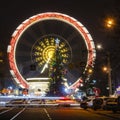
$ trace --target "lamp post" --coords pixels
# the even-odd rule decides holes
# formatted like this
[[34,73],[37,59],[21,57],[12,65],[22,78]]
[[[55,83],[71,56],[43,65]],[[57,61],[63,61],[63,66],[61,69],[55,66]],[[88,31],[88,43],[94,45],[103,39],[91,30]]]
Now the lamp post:
[[[107,67],[105,67],[104,66],[103,71],[107,72],[108,76],[108,82],[109,92],[109,96],[113,95],[112,94],[112,85],[111,72],[112,69],[111,68],[110,55],[109,51],[108,53],[107,51]],[[98,48],[99,50],[102,49],[102,45],[98,44],[97,46],[97,50]],[[105,51],[105,53],[106,53],[106,52]]]
[[[108,67],[107,71],[108,75],[108,80],[109,92],[109,96],[112,95],[112,85],[111,72],[112,71],[111,66],[110,58],[110,54],[111,53],[107,52],[107,69]],[[114,17],[109,17],[105,19],[105,27],[109,29],[109,30],[113,30],[116,26],[116,18]]]
[[110,56],[110,53],[108,51],[107,57],[107,61],[108,73],[108,80],[109,92],[109,96],[112,95],[112,85],[111,72],[112,68],[111,70]]

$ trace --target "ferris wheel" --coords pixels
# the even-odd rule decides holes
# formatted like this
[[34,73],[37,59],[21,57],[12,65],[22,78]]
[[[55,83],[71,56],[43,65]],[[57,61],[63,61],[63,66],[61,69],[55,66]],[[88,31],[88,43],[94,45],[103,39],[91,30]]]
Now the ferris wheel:
[[[44,77],[48,76],[47,71],[48,66],[51,60],[53,55],[56,48],[56,43],[58,39],[59,41],[59,47],[62,58],[62,62],[65,66],[68,72],[66,77],[67,77],[69,83],[69,87],[77,87],[82,79],[82,76],[87,73],[86,72],[89,68],[93,68],[96,55],[96,53],[94,43],[92,38],[87,29],[78,21],[76,19],[65,14],[54,12],[47,12],[39,14],[38,14],[29,18],[20,24],[16,29],[13,34],[7,49],[10,68],[10,72],[18,85],[23,88],[29,88],[29,85],[27,80],[25,80],[29,77],[35,78],[36,77],[40,77],[40,76]],[[31,72],[30,66],[35,67],[34,71]],[[81,67],[81,63],[84,63],[84,66]]]

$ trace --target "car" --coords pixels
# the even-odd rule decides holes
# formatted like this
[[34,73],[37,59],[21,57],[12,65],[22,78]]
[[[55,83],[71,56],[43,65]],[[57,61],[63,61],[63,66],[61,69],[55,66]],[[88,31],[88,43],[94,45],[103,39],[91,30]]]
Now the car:
[[100,109],[105,109],[106,103],[106,101],[110,98],[108,97],[95,97],[97,98],[93,99],[93,104],[92,108],[95,110]]
[[104,104],[105,106],[106,100],[109,98],[107,97],[98,97],[94,98],[89,98],[84,100],[80,103],[80,107],[84,109],[91,108],[95,110],[100,109],[102,108],[103,110]]
[[26,103],[27,105],[27,100],[25,99],[13,99],[9,101],[4,105],[7,107],[21,107],[25,106]]
[[100,97],[96,98],[93,100],[93,104],[92,108],[95,110],[100,109],[103,107],[104,102],[105,102],[103,98],[98,98]]
[[80,102],[80,107],[84,109],[91,108],[92,108],[93,104],[93,98],[88,98]]
[[115,113],[118,111],[120,111],[120,96],[117,97],[112,97],[107,100],[106,105],[106,109],[108,110],[112,110],[114,114]]
[[117,103],[117,98],[115,97],[111,97],[106,101],[106,105],[103,107],[107,110],[111,110]]

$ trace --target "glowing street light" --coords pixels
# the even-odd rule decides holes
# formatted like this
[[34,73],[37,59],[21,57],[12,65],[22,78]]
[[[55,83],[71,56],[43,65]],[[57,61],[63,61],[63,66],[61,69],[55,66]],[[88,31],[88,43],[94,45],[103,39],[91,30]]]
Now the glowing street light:
[[105,24],[106,28],[111,29],[113,29],[115,26],[116,22],[115,18],[111,17],[110,17],[105,20]]
[[107,22],[107,27],[111,28],[112,26],[113,28],[114,23],[113,19],[109,19]]
[[101,50],[102,49],[102,45],[101,44],[97,44],[97,46],[96,46],[98,50]]
[[101,69],[105,72],[108,72],[108,67],[105,66]]

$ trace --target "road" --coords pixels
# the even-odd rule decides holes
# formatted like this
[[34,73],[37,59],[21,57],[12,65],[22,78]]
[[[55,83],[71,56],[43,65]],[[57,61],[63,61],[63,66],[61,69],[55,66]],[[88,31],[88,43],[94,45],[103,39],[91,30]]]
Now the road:
[[94,111],[90,109],[84,110],[78,107],[44,107],[28,108],[10,108],[0,107],[0,120],[97,120],[116,120],[120,119],[120,112],[114,114],[110,111],[104,111],[102,110]]

